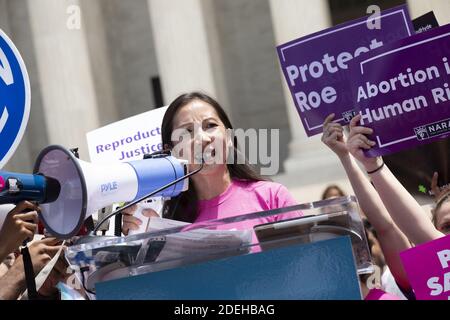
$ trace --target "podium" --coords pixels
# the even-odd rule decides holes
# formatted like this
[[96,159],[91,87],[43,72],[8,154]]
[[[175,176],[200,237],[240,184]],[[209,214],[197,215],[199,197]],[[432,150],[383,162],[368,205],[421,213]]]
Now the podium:
[[[195,224],[175,223],[168,228],[156,229],[146,233],[117,238],[101,238],[95,241],[69,247],[66,253],[67,259],[78,273],[83,284],[95,291],[97,300],[131,300],[135,299],[172,300],[293,300],[303,299],[324,300],[358,300],[362,298],[357,274],[372,272],[372,266],[368,248],[355,197],[333,199]],[[246,226],[239,231],[239,226]]]

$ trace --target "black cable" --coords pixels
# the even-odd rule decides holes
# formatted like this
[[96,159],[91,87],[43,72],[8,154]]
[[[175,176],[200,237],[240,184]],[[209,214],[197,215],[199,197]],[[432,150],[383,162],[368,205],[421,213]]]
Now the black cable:
[[34,271],[32,262],[31,258],[27,244],[27,241],[25,241],[21,249],[21,252],[23,261],[25,277],[27,287],[28,297],[29,300],[37,300],[38,298],[38,294],[36,288],[36,284],[34,276]]
[[89,267],[88,266],[80,268],[81,280],[84,290],[89,293],[95,295],[95,292],[92,291],[86,288],[85,283],[85,281],[84,272],[89,271]]
[[112,217],[116,215],[126,209],[140,202],[145,200],[162,191],[174,185],[183,180],[188,178],[197,173],[203,168],[204,163],[202,160],[200,167],[197,169],[181,177],[150,193],[138,199],[133,201],[122,207],[111,213],[105,217],[97,224],[92,233],[95,234],[103,223]]
[[[33,237],[27,238],[23,241],[22,246],[20,249],[22,257],[24,269],[25,279],[26,282],[28,299],[31,300],[39,300],[39,295],[36,288],[36,285],[34,269],[31,257],[29,250],[28,244],[32,239]],[[22,212],[31,212],[31,209],[27,209]],[[34,223],[32,220],[28,220],[25,222]],[[38,205],[36,202],[32,201],[33,205]]]
[[174,207],[170,213],[169,211],[168,217],[169,219],[173,219],[176,211],[178,207],[181,197],[182,196],[178,196],[176,200],[175,199],[175,203]]
[[115,217],[114,234],[116,236],[121,236],[122,228],[122,214],[120,211]]

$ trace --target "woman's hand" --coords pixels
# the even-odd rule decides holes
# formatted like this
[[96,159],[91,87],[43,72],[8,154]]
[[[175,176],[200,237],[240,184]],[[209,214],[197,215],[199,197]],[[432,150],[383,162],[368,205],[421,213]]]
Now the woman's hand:
[[57,285],[60,281],[62,282],[66,281],[72,272],[63,257],[63,255],[61,255],[45,281],[42,286],[39,290],[39,294],[47,298],[52,297],[58,297],[59,291]]
[[347,146],[348,150],[356,159],[362,163],[367,171],[372,171],[378,168],[382,163],[382,158],[378,157],[370,158],[365,156],[364,150],[368,150],[372,148],[376,143],[368,139],[366,135],[369,135],[373,133],[373,129],[357,125],[361,118],[361,114],[359,114],[353,118],[350,123],[350,133],[347,142]]
[[32,239],[37,229],[38,217],[38,212],[39,208],[35,205],[27,201],[22,201],[14,209],[9,212],[0,231],[0,257],[2,262],[3,257],[17,249],[21,245],[24,240],[28,238]]
[[139,230],[139,225],[143,224],[141,220],[133,216],[138,206],[134,205],[122,211],[122,232],[124,235],[128,235],[130,229],[131,230]]
[[[129,231],[132,230],[138,230],[140,225],[142,225],[142,220],[134,216],[135,213],[137,209],[137,205],[134,205],[122,211],[122,216],[123,214],[122,221],[122,232],[124,235],[128,235]],[[143,209],[142,211],[142,215],[146,217],[151,217],[158,216],[158,215],[154,210],[150,209]]]
[[61,247],[61,241],[55,238],[44,238],[44,239],[36,241],[29,245],[29,251],[35,274],[38,274],[53,257],[58,251]]
[[343,132],[343,127],[338,123],[334,123],[331,121],[335,118],[335,113],[328,115],[323,124],[323,132],[321,140],[326,145],[340,158],[346,155],[348,155],[348,151],[346,145]]

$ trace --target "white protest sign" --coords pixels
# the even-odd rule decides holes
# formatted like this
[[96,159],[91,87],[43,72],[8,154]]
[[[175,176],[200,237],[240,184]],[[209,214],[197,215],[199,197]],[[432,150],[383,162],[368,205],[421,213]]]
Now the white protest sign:
[[150,154],[154,152],[162,150],[161,133],[161,126],[163,117],[167,108],[166,106],[134,116],[130,117],[97,129],[87,133],[87,140],[90,159],[92,163],[105,163],[129,161],[143,159],[144,154]]

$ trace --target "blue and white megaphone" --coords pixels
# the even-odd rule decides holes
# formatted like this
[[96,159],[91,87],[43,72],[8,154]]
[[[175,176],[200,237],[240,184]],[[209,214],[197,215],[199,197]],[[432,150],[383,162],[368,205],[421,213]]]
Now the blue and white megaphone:
[[[39,202],[41,210],[40,217],[49,233],[60,238],[69,238],[77,234],[84,221],[95,212],[114,203],[123,202],[128,202],[139,199],[153,191],[185,175],[187,171],[186,163],[171,156],[147,159],[107,165],[96,165],[77,159],[72,152],[63,147],[57,145],[53,145],[42,150],[36,161],[34,169],[34,175],[26,175],[0,171],[0,176],[6,182],[10,176],[16,180],[12,189],[4,182],[4,189],[0,188],[0,203],[16,203],[19,197],[25,200],[33,200]],[[153,196],[174,197],[188,189],[188,179],[185,179]]]
[[60,183],[55,179],[37,174],[27,174],[14,172],[0,171],[0,204],[12,203],[16,204],[21,201],[27,200],[42,203],[53,202],[58,198],[60,191]]

